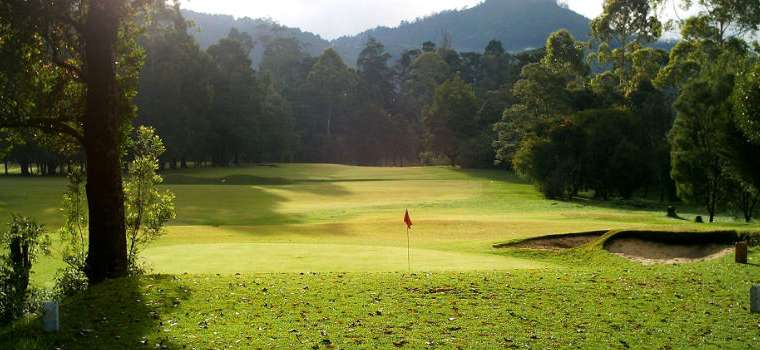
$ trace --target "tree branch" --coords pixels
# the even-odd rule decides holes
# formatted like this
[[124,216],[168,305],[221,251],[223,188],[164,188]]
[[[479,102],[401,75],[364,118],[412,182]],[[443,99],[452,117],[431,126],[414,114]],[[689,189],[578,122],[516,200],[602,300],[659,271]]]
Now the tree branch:
[[53,118],[31,118],[21,121],[0,121],[0,128],[30,128],[48,132],[53,132],[62,133],[72,137],[77,140],[80,144],[84,144],[84,137],[80,131],[71,126]]

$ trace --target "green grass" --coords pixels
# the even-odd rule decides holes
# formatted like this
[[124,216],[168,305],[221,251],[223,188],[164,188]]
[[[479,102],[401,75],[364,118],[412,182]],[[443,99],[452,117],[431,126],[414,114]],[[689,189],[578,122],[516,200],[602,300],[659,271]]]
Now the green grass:
[[[760,340],[760,316],[748,313],[749,285],[760,282],[760,251],[752,250],[748,266],[732,264],[732,255],[716,260],[676,266],[644,266],[606,253],[596,247],[557,253],[544,253],[492,248],[492,244],[545,234],[605,229],[707,230],[728,229],[755,231],[760,228],[722,216],[717,224],[703,225],[664,218],[665,204],[647,200],[608,202],[585,201],[563,202],[545,200],[529,185],[502,171],[466,171],[443,167],[415,168],[378,168],[298,164],[225,169],[195,169],[166,172],[166,187],[177,195],[177,216],[167,234],[144,251],[144,258],[158,275],[111,281],[62,302],[62,331],[54,335],[41,333],[38,318],[28,318],[0,330],[0,349],[270,349],[333,348],[338,349],[433,348],[446,349],[553,348],[752,349]],[[65,183],[61,178],[0,177],[0,218],[16,212],[36,217],[54,231],[62,222],[57,209]],[[35,264],[34,284],[50,288],[55,271],[61,264],[56,254]],[[407,273],[406,232],[401,218],[408,207],[415,223],[411,235],[413,274]],[[686,207],[681,213],[689,219],[700,212]]]
[[[674,266],[644,266],[598,251],[575,251],[564,253],[528,253],[506,251],[501,254],[516,255],[562,267],[540,270],[517,270],[501,272],[395,273],[334,273],[153,276],[113,281],[94,288],[84,295],[65,300],[61,308],[63,329],[57,336],[40,333],[37,319],[28,319],[0,331],[0,348],[19,349],[162,349],[390,349],[398,347],[413,349],[461,349],[542,348],[753,349],[760,341],[760,315],[748,313],[748,291],[751,284],[760,282],[758,265],[735,265],[729,256],[716,261]],[[749,261],[760,263],[760,251],[753,250]]]
[[[406,233],[402,220],[404,209],[409,208],[415,225],[412,231],[412,258],[414,271],[500,271],[528,268],[546,268],[552,265],[517,257],[500,255],[490,246],[494,243],[550,233],[605,229],[653,228],[664,230],[714,229],[719,228],[756,230],[758,225],[746,225],[727,217],[720,217],[717,225],[701,225],[664,218],[664,204],[648,201],[615,202],[611,203],[591,201],[562,202],[545,200],[532,186],[503,171],[461,170],[445,167],[379,168],[316,164],[295,164],[223,169],[194,169],[171,171],[164,174],[166,186],[177,195],[177,219],[171,223],[167,235],[146,250],[143,255],[156,273],[345,272],[406,272]],[[54,230],[62,224],[58,208],[66,179],[44,178],[0,177],[0,218],[6,218],[12,211],[34,216]],[[42,259],[35,267],[34,283],[51,287],[55,270],[62,265],[56,255]],[[686,212],[687,218],[697,214]]]

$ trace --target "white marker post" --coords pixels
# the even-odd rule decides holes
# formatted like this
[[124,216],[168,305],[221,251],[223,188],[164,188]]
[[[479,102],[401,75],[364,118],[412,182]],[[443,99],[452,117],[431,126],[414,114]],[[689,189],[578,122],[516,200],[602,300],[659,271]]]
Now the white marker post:
[[42,317],[43,324],[43,328],[45,332],[58,332],[60,328],[59,319],[59,303],[56,301],[49,301],[43,303],[43,319]]

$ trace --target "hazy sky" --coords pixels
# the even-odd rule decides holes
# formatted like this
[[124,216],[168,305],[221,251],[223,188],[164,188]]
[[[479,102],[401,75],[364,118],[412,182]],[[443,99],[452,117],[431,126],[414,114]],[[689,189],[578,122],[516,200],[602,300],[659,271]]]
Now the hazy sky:
[[[183,7],[201,12],[232,15],[236,17],[250,17],[254,18],[269,17],[284,25],[300,28],[320,35],[329,40],[345,35],[353,35],[380,25],[387,26],[396,26],[403,20],[409,20],[443,10],[474,6],[482,0],[181,0]],[[590,18],[601,13],[602,0],[566,0],[571,9]]]

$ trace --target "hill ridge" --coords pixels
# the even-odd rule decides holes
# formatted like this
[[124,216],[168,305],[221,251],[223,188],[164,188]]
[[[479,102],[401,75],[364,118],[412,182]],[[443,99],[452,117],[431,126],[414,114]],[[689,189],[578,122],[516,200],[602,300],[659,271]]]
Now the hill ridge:
[[198,29],[193,34],[204,49],[226,35],[232,27],[248,33],[260,43],[251,55],[255,66],[260,62],[267,40],[277,37],[293,37],[304,43],[306,51],[315,57],[328,47],[335,48],[347,64],[353,65],[369,37],[373,37],[383,43],[391,56],[398,57],[404,50],[419,48],[424,41],[441,42],[445,32],[452,38],[452,48],[461,52],[481,52],[490,40],[500,40],[508,51],[517,52],[533,48],[542,47],[549,34],[560,29],[567,29],[579,39],[584,40],[588,38],[589,19],[559,4],[554,0],[486,0],[475,6],[458,9],[446,10],[410,21],[403,21],[396,27],[379,26],[354,35],[348,35],[329,41],[316,34],[301,29],[284,26],[270,19],[243,17],[237,19],[230,15],[216,15],[184,10],[183,15],[197,24]]

